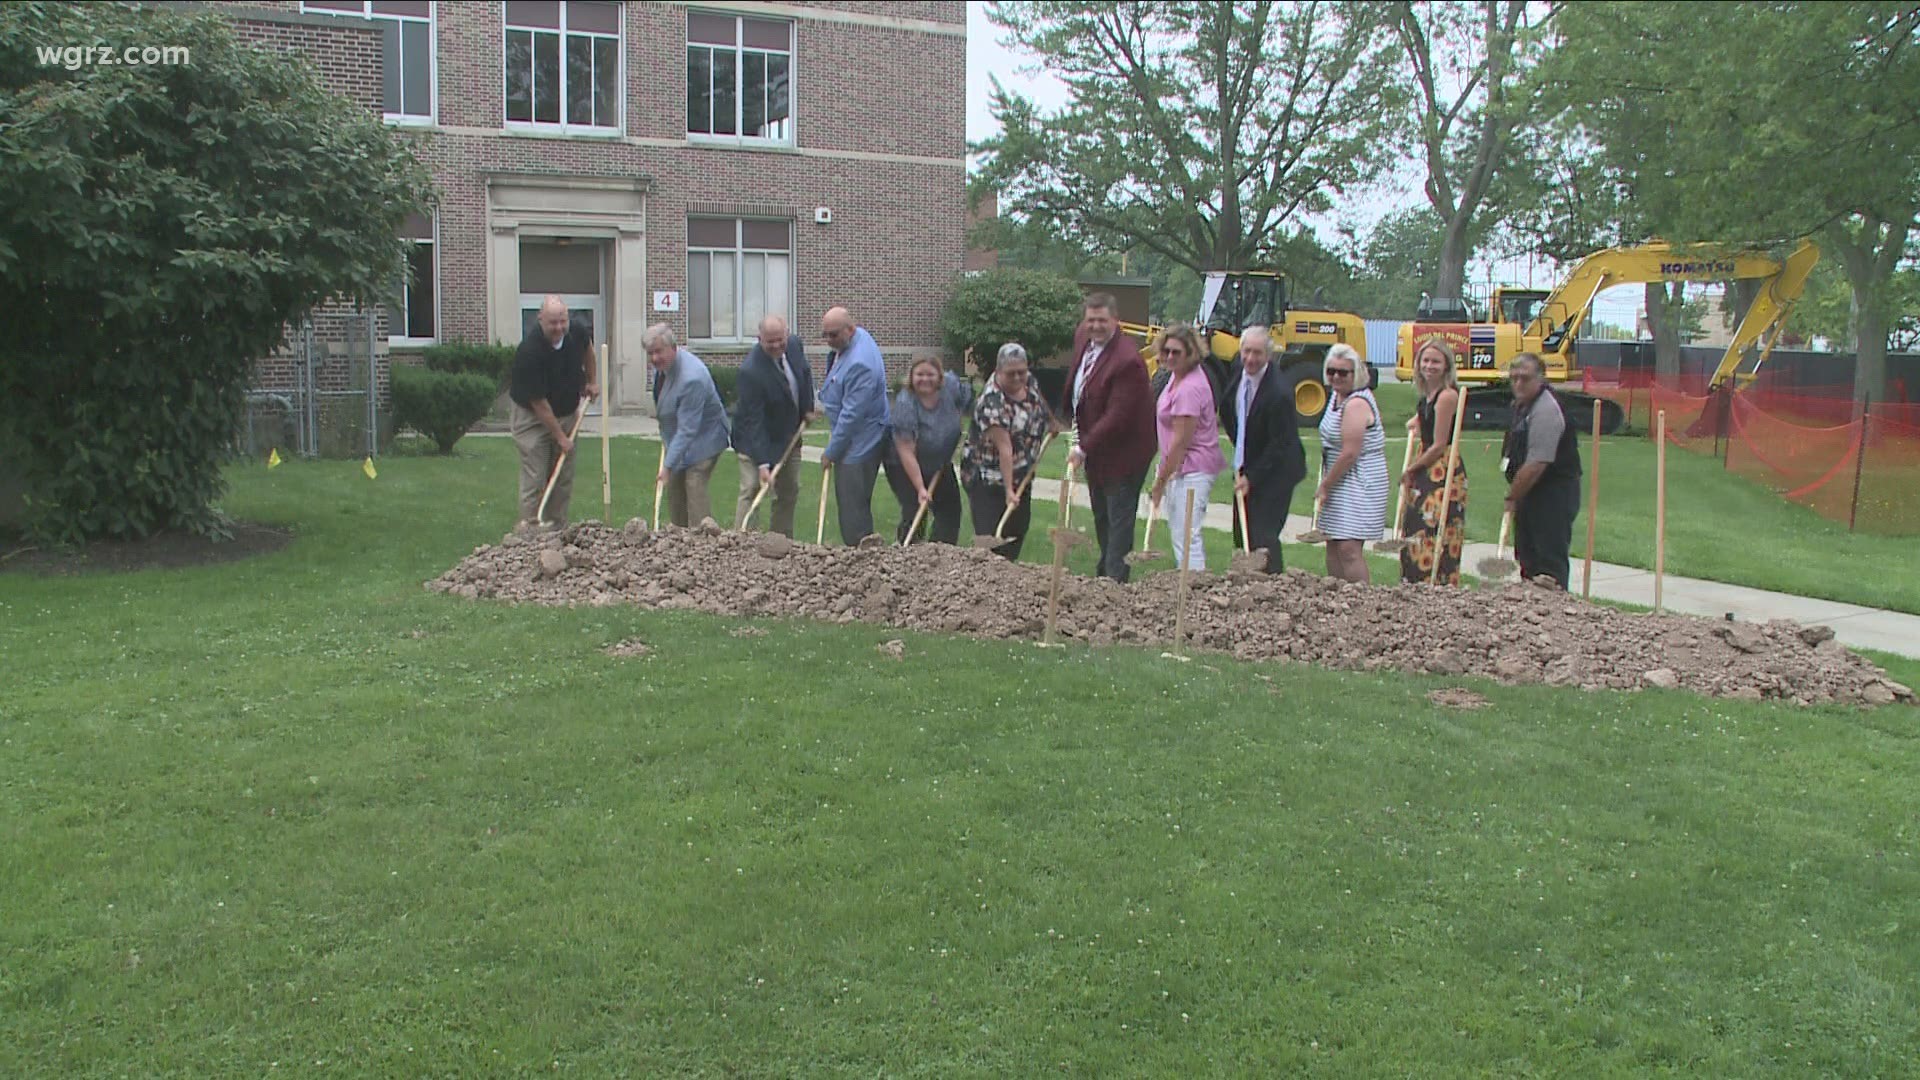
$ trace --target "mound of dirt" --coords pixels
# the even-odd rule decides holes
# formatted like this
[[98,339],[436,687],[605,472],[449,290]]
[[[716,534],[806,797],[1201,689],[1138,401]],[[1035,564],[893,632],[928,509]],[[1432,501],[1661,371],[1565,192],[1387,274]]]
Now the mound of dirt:
[[[1914,701],[1913,692],[1839,644],[1828,627],[1718,622],[1685,616],[1632,614],[1585,603],[1556,590],[1521,584],[1479,591],[1421,585],[1359,586],[1293,570],[1285,574],[1195,574],[1189,579],[1188,644],[1250,660],[1285,659],[1350,670],[1391,670],[1595,689],[1679,688],[1736,699],[1879,705]],[[514,534],[476,551],[427,587],[461,596],[555,605],[631,603],[650,608],[753,617],[805,617],[1001,639],[1040,637],[1044,626],[1050,568],[1007,561],[977,548],[932,545],[844,548],[795,543],[777,535],[724,532],[714,527],[652,531],[638,518],[619,530],[588,521],[550,534]],[[1067,574],[1060,599],[1059,634],[1087,644],[1173,645],[1177,573],[1155,573],[1129,585]]]

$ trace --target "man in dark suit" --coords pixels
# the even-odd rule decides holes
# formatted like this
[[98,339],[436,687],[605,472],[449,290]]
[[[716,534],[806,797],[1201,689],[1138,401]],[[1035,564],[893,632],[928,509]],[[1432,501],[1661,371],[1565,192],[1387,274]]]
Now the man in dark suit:
[[1124,583],[1130,575],[1126,555],[1132,550],[1139,498],[1148,467],[1158,448],[1149,378],[1136,342],[1118,330],[1117,303],[1110,294],[1094,293],[1083,300],[1083,321],[1076,335],[1063,403],[1065,417],[1073,426],[1076,442],[1069,456],[1070,465],[1083,468],[1100,552],[1098,574]]
[[1243,529],[1253,549],[1266,549],[1266,573],[1279,573],[1283,568],[1280,537],[1296,486],[1306,477],[1303,447],[1299,435],[1292,382],[1273,364],[1269,332],[1264,326],[1249,327],[1241,339],[1239,364],[1230,377],[1219,409],[1221,428],[1234,443],[1235,486],[1246,502],[1246,521],[1241,520],[1237,503],[1234,512],[1234,538],[1238,547]]
[[[814,412],[813,387],[802,338],[791,334],[783,316],[767,315],[759,324],[758,339],[742,363],[736,384],[737,400],[732,429],[732,444],[738,455],[740,476],[735,516],[736,526],[745,530],[754,527],[744,516],[763,484],[772,483],[771,530],[792,538],[799,491],[799,462],[789,460],[776,479],[772,474],[797,430]],[[801,450],[795,446],[793,457],[798,458]]]

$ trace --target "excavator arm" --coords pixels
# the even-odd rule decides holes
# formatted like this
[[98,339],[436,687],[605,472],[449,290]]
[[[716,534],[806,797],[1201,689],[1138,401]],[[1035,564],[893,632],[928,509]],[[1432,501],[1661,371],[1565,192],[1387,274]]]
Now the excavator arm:
[[1750,374],[1756,372],[1770,354],[1787,317],[1803,292],[1808,278],[1820,255],[1819,248],[1811,241],[1804,242],[1781,263],[1779,272],[1766,281],[1741,319],[1711,380],[1711,385],[1716,388],[1737,373],[1746,350],[1766,338],[1766,342]]
[[[1705,282],[1739,279],[1784,277],[1781,262],[1754,251],[1732,251],[1703,245],[1676,247],[1658,241],[1639,246],[1607,249],[1585,257],[1542,304],[1532,323],[1525,329],[1525,337],[1540,340],[1543,351],[1558,354],[1576,334],[1595,297],[1606,288],[1622,284],[1680,280]],[[1789,264],[1810,250],[1805,267],[1790,295],[1796,298],[1805,280],[1805,273],[1818,258],[1818,248],[1805,242],[1789,259]]]

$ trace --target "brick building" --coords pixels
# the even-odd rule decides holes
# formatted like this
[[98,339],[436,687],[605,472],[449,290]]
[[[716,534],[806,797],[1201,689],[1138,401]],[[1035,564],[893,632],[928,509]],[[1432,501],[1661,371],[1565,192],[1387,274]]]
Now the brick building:
[[519,341],[543,294],[560,293],[614,354],[607,389],[621,412],[651,409],[640,334],[651,322],[666,321],[703,357],[725,364],[743,357],[764,311],[784,312],[816,353],[820,312],[844,302],[879,341],[892,366],[938,342],[937,318],[965,258],[964,4],[959,2],[686,4],[568,0],[433,3],[425,0],[254,0],[219,8],[245,36],[267,47],[300,53],[334,88],[381,111],[433,170],[441,200],[435,214],[413,222],[413,277],[381,333],[396,353],[439,341]]

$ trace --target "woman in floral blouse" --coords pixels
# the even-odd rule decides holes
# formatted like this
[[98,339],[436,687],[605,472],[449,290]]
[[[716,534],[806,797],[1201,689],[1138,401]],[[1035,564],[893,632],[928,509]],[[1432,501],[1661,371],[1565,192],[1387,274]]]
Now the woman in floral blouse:
[[1031,519],[1030,501],[1018,490],[1038,461],[1041,448],[1054,426],[1054,417],[1042,396],[1032,384],[1026,350],[1018,343],[1008,343],[999,350],[992,380],[974,404],[972,430],[962,458],[962,480],[967,491],[976,535],[991,536],[1009,506],[1015,508],[1002,534],[1008,540],[992,550],[1008,559],[1017,559]]

